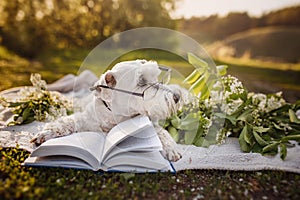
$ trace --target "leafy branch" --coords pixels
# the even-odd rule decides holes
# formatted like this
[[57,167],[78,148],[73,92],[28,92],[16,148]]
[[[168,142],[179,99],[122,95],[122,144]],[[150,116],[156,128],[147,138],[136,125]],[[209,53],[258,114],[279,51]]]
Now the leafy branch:
[[34,87],[27,87],[20,90],[17,95],[21,98],[12,101],[3,97],[2,96],[0,102],[3,106],[11,109],[14,115],[12,121],[7,125],[17,125],[30,123],[35,120],[42,121],[53,120],[59,117],[67,115],[72,113],[72,102],[59,93],[50,91],[47,90],[46,81],[42,80],[40,74],[32,74],[30,80]]
[[190,90],[197,97],[190,103],[186,105],[177,113],[169,118],[166,122],[162,124],[170,133],[175,140],[181,143],[207,147],[212,144],[221,144],[228,136],[237,137],[242,151],[247,152],[254,152],[271,155],[276,155],[279,151],[281,159],[285,159],[287,152],[287,148],[293,146],[300,141],[300,121],[295,112],[300,109],[300,101],[293,104],[286,103],[282,96],[281,92],[274,94],[249,93],[238,79],[226,74],[227,66],[222,65],[215,68],[210,68],[207,63],[193,54],[189,53],[188,60],[196,69],[183,81],[191,85]]
[[193,65],[196,69],[183,81],[191,85],[190,89],[195,95],[199,95],[200,99],[205,99],[209,98],[210,92],[213,86],[218,80],[219,77],[224,75],[228,72],[227,71],[228,66],[225,65],[217,66],[216,69],[209,67],[208,63],[191,53],[188,53],[188,62]]

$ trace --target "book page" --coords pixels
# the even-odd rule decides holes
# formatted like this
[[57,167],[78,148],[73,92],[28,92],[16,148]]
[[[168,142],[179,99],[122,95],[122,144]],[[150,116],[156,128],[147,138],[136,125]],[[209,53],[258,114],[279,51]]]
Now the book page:
[[83,160],[89,164],[94,167],[99,167],[101,162],[102,151],[105,140],[105,134],[100,132],[78,132],[80,133],[75,133],[67,136],[51,139],[45,142],[40,146],[32,152],[31,157],[38,157],[51,156],[60,155],[71,156],[76,157]]
[[[130,171],[136,170],[139,169],[146,169],[150,172],[151,171],[174,171],[174,170],[171,166],[170,162],[163,157],[159,151],[153,151],[151,152],[143,152],[145,153],[137,152],[128,152],[114,156],[113,158],[104,163],[105,168],[109,171],[111,170]],[[145,172],[143,171],[135,171],[138,172]],[[120,166],[120,168],[117,167]]]
[[104,145],[103,154],[103,159],[107,155],[112,148],[117,145],[126,138],[130,136],[134,135],[138,132],[141,132],[152,125],[152,124],[148,117],[144,116],[138,116],[136,117],[120,123],[113,128],[111,130],[106,137],[106,140]]
[[127,137],[126,139],[122,141],[109,152],[106,157],[103,157],[102,162],[106,162],[107,160],[120,153],[125,152],[133,151],[137,152],[156,151],[161,151],[162,149],[162,145],[160,140],[153,126],[149,126],[149,127],[141,131],[138,131],[135,135]]
[[26,166],[41,167],[47,166],[48,167],[60,167],[67,168],[84,169],[88,169],[92,170],[97,171],[98,167],[97,169],[93,167],[87,163],[77,158],[69,156],[49,156],[45,157],[28,157],[25,161],[24,165]]

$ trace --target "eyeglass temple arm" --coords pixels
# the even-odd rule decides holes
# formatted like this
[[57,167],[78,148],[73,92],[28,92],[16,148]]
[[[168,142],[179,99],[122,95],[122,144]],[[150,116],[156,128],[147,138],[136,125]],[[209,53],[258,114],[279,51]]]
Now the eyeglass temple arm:
[[171,70],[171,69],[167,67],[160,64],[159,67],[160,70],[170,72]]
[[100,88],[104,88],[113,90],[129,94],[142,97],[144,96],[144,93],[137,93],[129,91],[116,88],[108,87],[110,86],[101,85],[97,85],[92,87],[91,86],[90,91],[93,91],[100,87]]
[[159,65],[159,69],[166,72],[166,73],[162,78],[162,82],[160,83],[163,83],[166,76],[170,75],[172,70],[168,67],[161,65]]
[[[102,85],[97,85],[92,87],[91,86],[90,91],[93,91],[100,87],[117,91],[133,95],[137,96],[144,97],[144,93],[137,93],[125,90],[114,88],[108,86]],[[171,69],[162,65],[159,65],[159,69],[167,72],[171,72]]]
[[[90,91],[94,91],[95,90],[99,87],[106,88],[106,89],[110,89],[118,91],[120,91],[130,94],[140,94],[141,93],[136,93],[124,90],[114,88],[108,87],[110,86],[101,85],[97,85],[92,87],[91,86]],[[159,65],[159,68],[160,70],[170,72],[171,70],[171,69],[162,65]],[[141,95],[137,95],[139,96]]]

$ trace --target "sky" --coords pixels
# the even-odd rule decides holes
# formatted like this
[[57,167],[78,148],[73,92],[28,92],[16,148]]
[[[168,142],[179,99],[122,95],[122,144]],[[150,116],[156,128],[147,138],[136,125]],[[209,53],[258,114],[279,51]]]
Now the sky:
[[204,16],[209,16],[215,14],[222,16],[226,16],[230,12],[247,12],[251,16],[260,16],[263,14],[268,13],[273,10],[277,10],[283,8],[298,5],[300,6],[300,0],[179,0],[176,12],[171,16],[174,18],[180,18],[182,17],[189,18],[193,16],[199,17]]

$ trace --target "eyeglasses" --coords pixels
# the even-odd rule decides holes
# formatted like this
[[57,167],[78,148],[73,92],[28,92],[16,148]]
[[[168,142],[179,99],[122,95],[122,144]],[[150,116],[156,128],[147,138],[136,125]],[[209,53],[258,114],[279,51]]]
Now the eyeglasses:
[[165,72],[163,73],[162,73],[162,77],[160,83],[163,84],[168,84],[170,80],[171,76],[171,72],[172,70],[166,66],[160,65],[159,64],[159,69],[163,71],[162,72]]
[[97,89],[98,88],[103,88],[112,90],[125,93],[131,95],[142,97],[145,100],[149,100],[153,98],[155,96],[159,89],[160,88],[166,91],[173,93],[172,91],[162,85],[162,84],[166,84],[170,81],[171,73],[171,69],[161,65],[159,65],[159,69],[165,72],[162,76],[161,81],[156,83],[147,84],[147,86],[143,91],[142,93],[139,93],[121,89],[111,87],[104,85],[97,85],[93,87],[90,88],[91,91],[93,91]]

